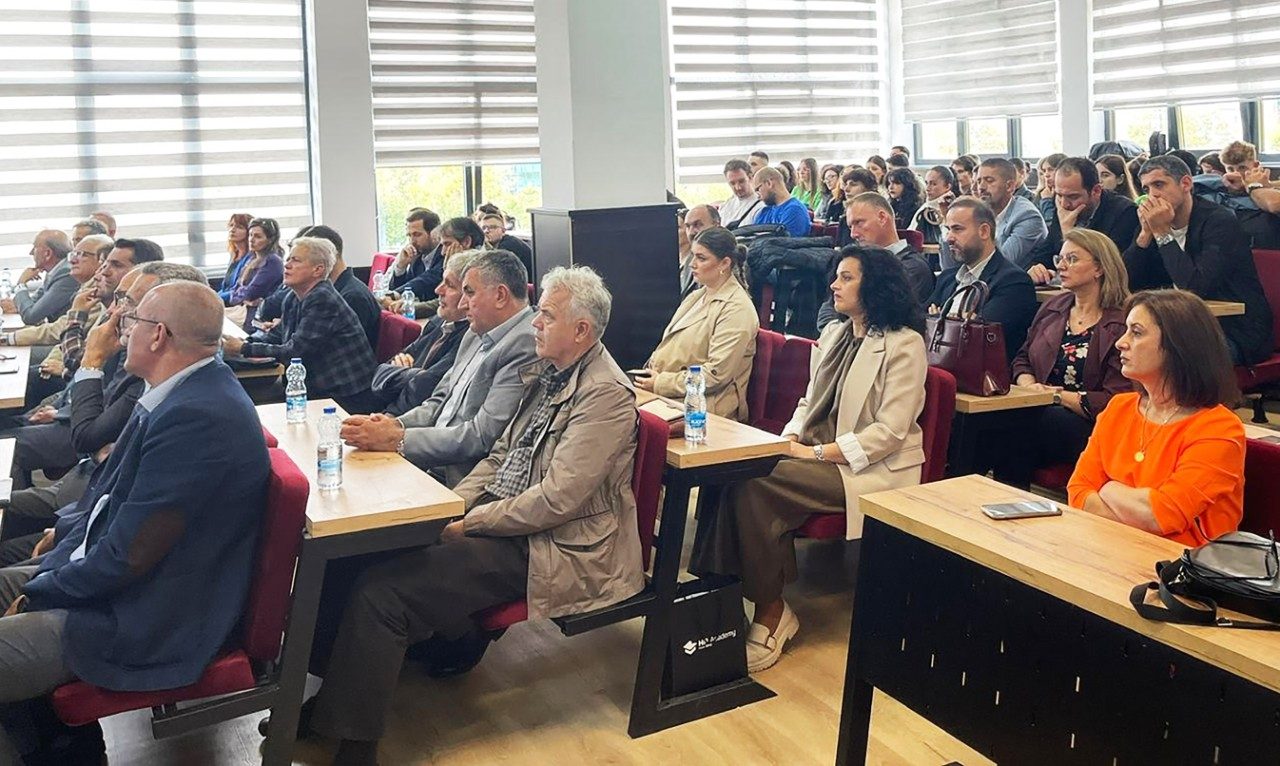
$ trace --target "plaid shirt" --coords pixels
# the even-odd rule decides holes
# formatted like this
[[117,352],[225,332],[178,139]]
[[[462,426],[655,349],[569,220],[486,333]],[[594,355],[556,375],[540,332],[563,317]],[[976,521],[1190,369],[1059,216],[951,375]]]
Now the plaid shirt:
[[542,397],[526,428],[507,455],[503,463],[485,489],[489,494],[502,499],[513,497],[528,489],[531,482],[530,476],[534,442],[547,427],[553,414],[552,400],[565,387],[578,363],[563,371],[557,371],[554,366],[548,366],[538,378],[542,391]]
[[314,397],[355,395],[370,388],[376,363],[367,339],[356,315],[330,281],[324,279],[301,299],[287,302],[282,321],[268,332],[255,334],[244,344],[241,354],[245,357],[270,357],[285,365],[294,357],[301,358],[306,369],[309,394]]
[[[99,312],[71,310],[66,315],[67,322],[61,336],[60,346],[63,358],[64,371],[62,376],[69,381],[78,369],[83,358],[85,338],[89,330],[108,319],[110,314],[104,309]],[[111,301],[101,305],[106,309],[110,309]]]

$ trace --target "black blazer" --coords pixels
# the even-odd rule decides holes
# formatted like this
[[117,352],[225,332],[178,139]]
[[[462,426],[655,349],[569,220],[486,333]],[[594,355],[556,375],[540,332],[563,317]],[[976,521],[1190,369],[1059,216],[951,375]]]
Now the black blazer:
[[[998,322],[1002,325],[1008,359],[1012,360],[1025,341],[1027,331],[1038,309],[1034,286],[1026,272],[1003,257],[997,249],[978,278],[989,287],[989,296],[980,313],[984,320]],[[942,272],[937,278],[937,283],[928,303],[939,308],[954,294],[957,288],[956,276],[962,266],[956,266]]]
[[[1139,230],[1136,204],[1122,195],[1104,190],[1098,206],[1085,227],[1104,234],[1116,244],[1118,250],[1123,253],[1131,246]],[[1053,259],[1061,251],[1063,237],[1055,206],[1046,206],[1041,209],[1050,211],[1047,218],[1048,235],[1035,261],[1050,269],[1054,268]]]
[[1131,289],[1135,291],[1176,286],[1194,293],[1206,300],[1219,300],[1245,303],[1246,311],[1244,315],[1220,318],[1224,333],[1237,347],[1245,364],[1254,364],[1267,358],[1275,347],[1272,326],[1272,310],[1261,287],[1249,246],[1239,223],[1229,209],[1194,196],[1184,251],[1174,240],[1160,248],[1154,241],[1147,247],[1139,247],[1136,242],[1123,254]]

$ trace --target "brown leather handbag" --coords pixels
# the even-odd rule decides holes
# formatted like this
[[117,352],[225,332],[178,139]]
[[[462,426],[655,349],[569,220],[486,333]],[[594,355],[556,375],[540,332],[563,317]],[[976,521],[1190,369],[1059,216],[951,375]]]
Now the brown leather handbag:
[[[1004,335],[1001,323],[985,321],[981,316],[981,309],[989,294],[989,288],[984,282],[979,281],[957,290],[945,303],[938,314],[928,317],[925,339],[928,364],[949,371],[955,377],[958,391],[974,395],[989,396],[1007,394],[1010,388],[1010,371],[1006,356]],[[960,307],[959,316],[950,316],[953,304]]]

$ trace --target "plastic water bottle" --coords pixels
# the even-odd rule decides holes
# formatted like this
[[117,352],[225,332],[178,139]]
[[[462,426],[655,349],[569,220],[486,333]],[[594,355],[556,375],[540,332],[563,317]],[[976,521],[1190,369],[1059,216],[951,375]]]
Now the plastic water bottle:
[[334,406],[325,407],[318,424],[319,439],[317,447],[317,487],[322,490],[335,490],[341,487],[343,470],[343,451],[340,435],[341,423]]
[[706,441],[706,422],[707,416],[706,407],[705,382],[700,365],[690,365],[686,379],[684,435],[687,443],[692,444],[700,444]]
[[6,299],[13,297],[15,292],[12,277],[11,270],[6,268],[0,275],[0,298]]
[[416,319],[416,297],[411,289],[406,289],[401,293],[402,309],[402,313],[405,318],[412,320]]
[[375,273],[372,280],[374,285],[373,294],[379,300],[385,297],[387,290],[385,276],[387,272],[384,270]]
[[302,423],[307,421],[307,394],[305,382],[306,370],[300,358],[293,358],[286,372],[286,386],[285,390],[286,402],[286,423]]

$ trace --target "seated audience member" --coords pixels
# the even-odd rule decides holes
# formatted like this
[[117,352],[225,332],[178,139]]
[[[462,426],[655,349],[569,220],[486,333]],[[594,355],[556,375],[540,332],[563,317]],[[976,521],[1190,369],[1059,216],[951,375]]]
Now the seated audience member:
[[886,164],[890,171],[896,168],[910,168],[910,163],[908,156],[892,153],[886,158]]
[[56,318],[67,311],[79,285],[71,275],[67,257],[73,248],[65,232],[50,229],[39,232],[33,240],[31,254],[34,264],[24,270],[18,278],[13,297],[0,300],[4,313],[19,313],[25,325],[31,326]]
[[[101,305],[92,294],[95,274],[104,260],[114,247],[113,240],[104,234],[86,236],[75,246],[67,258],[71,276],[79,287],[76,298],[87,292],[82,302],[91,302],[89,321],[95,321],[101,312]],[[58,343],[76,303],[73,297],[72,307],[57,319],[10,332],[0,333],[0,344],[22,346],[50,346]]]
[[725,164],[723,174],[732,194],[718,207],[718,213],[726,228],[732,229],[751,224],[762,205],[752,186],[751,178],[752,170],[749,164],[739,159],[732,159]]
[[896,145],[891,148],[889,155],[890,158],[897,157],[901,157],[906,160],[909,167],[910,157],[910,151],[907,147],[900,145]]
[[227,248],[229,256],[229,262],[217,294],[223,299],[225,306],[230,298],[232,288],[237,285],[240,272],[247,264],[250,251],[248,228],[254,217],[247,213],[233,213],[227,223]]
[[226,306],[245,306],[244,317],[238,321],[246,332],[252,332],[257,306],[269,295],[282,285],[284,267],[278,222],[269,218],[258,218],[249,223],[249,240],[250,254],[244,258],[244,265],[239,271],[235,284],[231,285]]
[[384,306],[394,311],[401,310],[401,299],[405,291],[412,291],[416,299],[420,300],[427,296],[433,295],[443,276],[443,268],[445,261],[455,253],[484,247],[484,235],[479,225],[469,217],[454,217],[440,225],[439,235],[439,245],[430,262],[423,273],[396,287],[395,292],[384,299]]
[[[899,235],[889,202],[877,192],[865,192],[849,200],[847,211],[847,220],[854,239],[859,245],[885,249],[900,259],[906,272],[909,284],[921,307],[926,305],[934,289],[935,276],[926,259],[903,239]],[[833,292],[819,308],[817,323],[820,330],[829,322],[843,319],[843,315],[835,309]]]
[[[371,347],[376,349],[381,315],[381,307],[366,283],[357,278],[352,270],[343,260],[343,240],[336,230],[324,225],[314,225],[303,229],[298,236],[315,237],[327,240],[335,247],[335,264],[329,278],[340,295],[355,313]],[[290,300],[289,295],[293,295],[291,290],[284,300]]]
[[533,312],[528,305],[527,275],[517,257],[504,251],[487,251],[476,257],[462,275],[463,296],[460,305],[471,325],[460,343],[454,364],[425,402],[397,418],[382,414],[347,419],[343,424],[341,436],[347,444],[369,451],[397,451],[420,468],[440,474],[447,485],[453,486],[488,454],[517,409],[523,387],[519,371],[535,358],[534,330],[530,322]]
[[748,158],[748,163],[752,177],[761,169],[769,166],[770,159],[768,154],[760,150],[756,150],[751,152]]
[[1127,303],[1127,330],[1118,343],[1122,373],[1137,385],[1137,392],[1116,395],[1101,414],[1070,481],[1067,495],[1071,506],[1195,547],[1236,529],[1242,517],[1246,433],[1240,420],[1231,410],[1239,398],[1220,326],[1200,299],[1182,290],[1159,290],[1135,294]]
[[454,363],[459,346],[469,327],[465,311],[460,306],[462,295],[462,275],[482,251],[470,250],[453,255],[445,265],[444,278],[435,293],[441,298],[436,314],[425,324],[419,337],[387,363],[380,364],[374,374],[373,392],[383,404],[381,410],[393,416],[402,415],[426,401]]
[[1251,247],[1263,249],[1280,249],[1280,190],[1271,182],[1269,170],[1258,162],[1255,145],[1242,141],[1235,141],[1227,145],[1220,154],[1225,173],[1220,179],[1230,199],[1228,207],[1236,216]]
[[783,598],[784,585],[797,579],[793,534],[812,513],[845,513],[849,540],[861,537],[862,515],[856,508],[860,494],[918,484],[925,456],[917,420],[923,408],[926,367],[922,314],[898,258],[883,249],[854,245],[843,249],[832,290],[836,309],[850,321],[829,323],[821,334],[810,365],[814,372],[805,394],[782,434],[792,440],[791,458],[778,463],[771,475],[728,486],[709,521],[708,533],[697,538],[690,569],[697,574],[715,573],[740,576],[744,597],[756,605],[747,640],[748,671],[756,673],[773,665],[800,624]]
[[1041,200],[1041,208],[1048,225],[1048,235],[1044,247],[1045,255],[1029,268],[1029,273],[1036,284],[1047,284],[1053,277],[1050,267],[1062,248],[1063,234],[1077,228],[1097,231],[1107,236],[1116,246],[1119,252],[1124,252],[1133,242],[1139,228],[1136,205],[1126,197],[1104,190],[1098,179],[1095,164],[1086,157],[1069,157],[1062,160],[1055,171],[1054,196],[1052,200]]
[[102,211],[91,213],[90,217],[103,223],[106,228],[106,234],[114,239],[117,238],[117,226],[116,219],[109,213]]
[[778,170],[771,168],[763,168],[754,176],[754,185],[757,193],[765,205],[755,218],[755,224],[782,224],[790,237],[807,237],[812,229],[810,211],[800,200],[792,196],[784,184],[782,175]]
[[[1034,203],[1013,194],[1013,189],[1016,182],[1016,172],[1010,161],[1000,158],[993,158],[981,162],[975,180],[976,195],[989,205],[997,217],[996,241],[1002,255],[1012,263],[1025,269],[1029,268],[1038,249],[1042,247],[1047,235],[1047,228],[1044,219]],[[944,268],[951,264],[950,252],[943,252],[941,258]]]
[[969,155],[961,155],[952,162],[950,167],[955,180],[955,184],[959,195],[976,195],[974,184],[978,163]]
[[893,212],[896,228],[904,230],[908,229],[923,201],[923,196],[918,179],[913,172],[905,168],[895,168],[887,174],[887,192]]
[[[938,275],[935,288],[929,300],[929,313],[937,313],[959,288],[981,281],[989,287],[989,295],[980,313],[984,320],[1002,324],[1008,358],[1012,359],[1025,340],[1027,330],[1038,308],[1033,284],[1026,272],[1006,259],[999,250],[995,241],[996,219],[990,208],[981,200],[960,198],[950,205],[946,220],[948,229],[947,244],[959,263]],[[958,312],[964,308],[953,304],[952,312]]]
[[1051,200],[1054,195],[1055,172],[1058,166],[1068,156],[1062,153],[1053,153],[1040,159],[1038,166],[1038,185],[1035,191],[1036,200]]
[[873,155],[867,158],[866,166],[875,178],[877,182],[877,190],[884,191],[886,184],[886,178],[889,170],[886,161],[878,155]]
[[1132,201],[1136,201],[1138,195],[1135,185],[1124,158],[1119,155],[1109,154],[1101,157],[1096,161],[1095,165],[1100,183],[1104,190],[1113,192]]
[[1222,176],[1227,172],[1218,152],[1210,152],[1201,156],[1198,160],[1199,173],[1204,174],[1217,175]]
[[[209,287],[183,282],[154,287],[139,306],[119,317],[127,345],[126,368],[149,384],[99,476],[64,521],[55,546],[35,567],[5,571],[9,588],[30,576],[0,622],[0,701],[7,726],[16,703],[42,696],[76,678],[111,691],[167,690],[193,684],[231,637],[243,613],[266,496],[269,460],[254,406],[230,370],[215,359],[223,318],[222,302]],[[13,754],[12,740],[30,740],[31,731],[0,731],[0,753]],[[48,762],[41,753],[26,752],[27,763]]]
[[336,260],[336,249],[328,240],[315,237],[301,237],[294,240],[285,265],[284,282],[293,292],[297,302],[270,331],[254,333],[247,340],[226,336],[223,341],[224,354],[232,357],[269,358],[287,366],[293,358],[300,358],[307,371],[306,385],[311,399],[332,398],[349,413],[371,412],[376,405],[369,388],[376,363],[359,319],[328,278]]
[[783,177],[783,182],[788,193],[792,193],[796,185],[797,171],[790,161],[783,160],[778,164],[776,168]]
[[701,365],[706,385],[707,411],[743,422],[748,420],[747,389],[759,326],[758,313],[747,289],[745,267],[746,249],[738,244],[732,233],[720,226],[703,230],[694,238],[691,277],[702,287],[685,297],[665,329],[661,340],[644,367],[646,373],[635,377],[635,387],[681,401],[685,393],[687,370],[690,365]]
[[474,612],[513,600],[526,599],[530,618],[558,617],[603,608],[637,594],[644,586],[631,477],[636,443],[635,393],[599,339],[609,319],[610,296],[599,277],[588,268],[554,269],[545,277],[535,326],[538,360],[524,369],[525,391],[519,410],[492,451],[455,489],[468,507],[465,517],[448,525],[435,545],[403,552],[367,568],[357,580],[344,611],[310,723],[315,732],[341,740],[335,763],[374,763],[407,647],[433,636],[458,637],[472,631]]
[[1233,364],[1252,364],[1266,358],[1273,348],[1271,308],[1262,290],[1249,247],[1238,221],[1228,209],[1193,195],[1189,168],[1180,160],[1166,155],[1148,160],[1140,171],[1140,182],[1148,196],[1137,209],[1141,228],[1132,246],[1123,254],[1132,290],[1177,286],[1205,299],[1239,302],[1245,304],[1245,314],[1220,318]]
[[955,178],[951,170],[945,166],[937,165],[925,172],[925,191],[926,199],[918,210],[907,228],[921,232],[926,244],[939,244],[943,237],[942,226],[949,205],[959,194]]
[[107,236],[107,227],[99,220],[92,218],[87,218],[78,222],[73,226],[71,236],[71,242],[73,250],[85,237],[96,235]]
[[846,169],[841,176],[843,198],[845,199],[844,209],[839,219],[839,226],[836,241],[836,247],[843,247],[853,243],[853,237],[850,230],[847,218],[848,202],[860,195],[867,192],[874,192],[879,193],[879,188],[874,175],[868,170],[861,167],[853,166]]
[[396,289],[427,272],[441,267],[443,262],[440,244],[436,240],[433,233],[440,225],[441,221],[439,216],[431,210],[418,207],[411,210],[405,220],[406,226],[405,234],[408,241],[398,254],[393,266],[390,287]]
[[803,158],[797,168],[797,177],[795,186],[791,191],[793,197],[803,204],[810,212],[817,212],[823,205],[822,200],[823,192],[819,170],[815,159],[811,157]]
[[531,276],[534,272],[532,251],[529,245],[517,237],[506,232],[505,217],[500,213],[485,213],[479,221],[484,239],[483,250],[503,250],[515,254]]
[[1011,157],[1010,162],[1014,165],[1016,176],[1014,194],[1034,203],[1036,200],[1034,192],[1026,187],[1026,183],[1029,173],[1029,169],[1027,164],[1022,158],[1016,157]]
[[[1124,332],[1124,304],[1128,297],[1127,276],[1120,254],[1113,241],[1098,232],[1078,227],[1067,232],[1055,262],[1066,293],[1042,304],[1011,367],[1014,384],[1054,391],[1054,406],[1028,410],[1022,419],[996,443],[996,478],[1026,488],[1035,469],[1065,463],[1074,463],[1085,446],[1094,423],[1113,395],[1127,391],[1132,387],[1122,373],[1116,342]],[[1057,188],[1061,192],[1061,176]]]
[[833,222],[843,218],[845,199],[841,179],[843,167],[839,165],[827,165],[822,169],[821,174],[824,191],[824,208],[818,212],[818,219],[824,222]]
[[680,280],[681,296],[685,296],[698,287],[698,283],[693,278],[691,270],[694,257],[692,243],[702,231],[721,225],[722,219],[717,209],[708,205],[698,205],[686,211],[681,226]]

